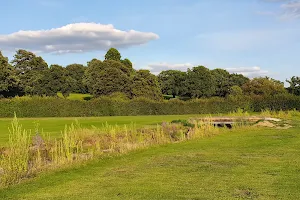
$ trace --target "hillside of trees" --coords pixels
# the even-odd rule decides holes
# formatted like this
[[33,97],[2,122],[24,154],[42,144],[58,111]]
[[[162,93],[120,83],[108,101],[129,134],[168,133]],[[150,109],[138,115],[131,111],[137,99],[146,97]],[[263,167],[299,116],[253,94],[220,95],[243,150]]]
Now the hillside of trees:
[[151,74],[149,70],[135,70],[130,60],[126,58],[122,59],[121,55],[117,49],[111,48],[106,54],[104,60],[94,59],[88,62],[86,66],[79,64],[71,64],[65,67],[56,64],[48,65],[43,58],[25,50],[18,50],[11,61],[0,52],[0,97],[8,98],[18,96],[56,96],[59,91],[66,97],[71,93],[87,93],[91,94],[95,97],[108,96],[116,94],[121,95],[129,99],[142,98],[153,100],[162,100],[164,95],[170,95],[173,97],[179,97],[183,99],[188,99],[214,97],[223,97],[244,95],[251,96],[269,96],[281,94],[285,94],[300,95],[300,77],[294,77],[286,81],[291,85],[286,89],[283,82],[267,77],[250,79],[240,74],[231,74],[227,71],[223,69],[215,69],[211,70],[203,66],[196,66],[186,72],[175,70],[162,71],[158,76]]

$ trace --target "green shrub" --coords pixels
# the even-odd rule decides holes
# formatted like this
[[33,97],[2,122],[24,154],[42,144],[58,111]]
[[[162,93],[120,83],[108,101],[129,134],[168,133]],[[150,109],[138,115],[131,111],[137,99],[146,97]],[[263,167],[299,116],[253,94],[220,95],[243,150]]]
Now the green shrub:
[[252,98],[243,96],[230,96],[226,98],[213,97],[213,98],[194,99],[186,101],[179,100],[178,98],[161,101],[155,101],[144,98],[135,98],[131,100],[118,95],[111,97],[103,96],[105,97],[94,98],[88,101],[76,100],[71,100],[53,97],[21,97],[10,99],[0,99],[0,117],[13,117],[14,111],[20,117],[76,117],[99,116],[125,116],[148,115],[168,115],[191,114],[213,114],[235,112],[241,109],[245,112],[248,111],[254,111],[256,112],[267,109],[274,110],[285,110],[300,109],[300,97],[286,94],[285,95],[281,95],[266,97],[257,96]]

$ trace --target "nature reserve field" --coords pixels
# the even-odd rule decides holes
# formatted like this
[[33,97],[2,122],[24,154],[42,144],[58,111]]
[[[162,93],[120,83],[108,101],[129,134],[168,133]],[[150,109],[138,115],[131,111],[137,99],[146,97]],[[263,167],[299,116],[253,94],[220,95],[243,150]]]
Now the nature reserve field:
[[[19,119],[24,129],[32,130],[32,134],[35,134],[34,131],[37,124],[38,124],[40,131],[44,131],[46,133],[50,133],[50,135],[54,137],[56,136],[60,136],[62,131],[64,130],[65,125],[70,125],[73,123],[79,122],[82,127],[91,128],[92,126],[99,127],[106,123],[113,125],[122,125],[134,123],[138,127],[150,125],[155,125],[160,124],[165,121],[169,122],[173,120],[180,119],[187,119],[194,116],[201,116],[199,115],[161,115],[159,116],[127,116],[95,117],[59,118],[21,118]],[[12,118],[0,118],[0,145],[4,145],[8,141],[9,129],[8,129],[11,125]]]
[[[280,127],[249,127],[229,129],[222,129],[218,135],[176,143],[156,146],[140,150],[136,150],[126,154],[109,156],[49,172],[45,172],[35,177],[0,191],[0,199],[300,199],[300,193],[300,133],[300,121],[299,117],[294,116],[284,120],[294,127],[287,129]],[[86,126],[95,125],[95,122],[101,123],[107,121],[111,123],[123,124],[135,122],[141,126],[154,124],[175,119],[184,119],[190,116],[162,116],[156,117],[145,116],[143,117],[115,117],[79,119],[80,123]],[[65,123],[71,123],[73,119],[40,119],[40,126],[49,124],[47,130],[55,133],[61,129]],[[30,127],[33,119],[21,119],[25,126]],[[2,119],[1,130],[3,134],[3,127],[10,122]],[[59,128],[54,125],[61,124]]]

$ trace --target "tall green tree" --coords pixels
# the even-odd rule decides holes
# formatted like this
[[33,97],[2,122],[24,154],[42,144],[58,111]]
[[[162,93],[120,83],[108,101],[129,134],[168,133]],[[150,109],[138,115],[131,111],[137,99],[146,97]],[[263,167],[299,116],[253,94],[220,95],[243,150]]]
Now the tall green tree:
[[69,81],[70,79],[74,79],[71,82],[73,83],[71,91],[75,93],[86,93],[87,91],[86,87],[83,84],[83,79],[86,68],[81,64],[72,64],[67,66],[66,65],[66,70],[65,72],[68,77]]
[[9,64],[8,59],[8,58],[3,56],[1,50],[0,53],[0,96],[8,97],[13,96],[19,95],[19,79],[17,76],[15,69]]
[[131,73],[129,69],[120,62],[112,60],[106,60],[103,62],[96,60],[94,60],[89,63],[88,68],[85,75],[85,83],[88,87],[90,92],[95,96],[109,95],[117,92],[121,92],[129,96],[130,94],[130,89],[131,81],[130,77]]
[[18,73],[26,74],[27,72],[34,71],[41,71],[49,68],[48,67],[47,63],[43,60],[43,58],[39,56],[37,56],[33,53],[22,49],[19,50],[18,50],[14,56],[12,63],[16,70],[20,72]]
[[233,86],[237,86],[241,87],[242,86],[250,80],[249,78],[244,76],[245,75],[239,74],[237,74],[233,73],[235,74],[230,74],[230,85]]
[[95,81],[98,77],[100,73],[103,68],[102,61],[101,61],[97,59],[92,59],[94,60],[89,61],[86,69],[85,72],[83,79],[83,83],[87,89],[89,93],[93,94],[94,93],[95,83],[97,81]]
[[215,70],[211,70],[212,75],[214,80],[215,80],[216,84],[216,91],[215,95],[220,97],[224,97],[228,95],[230,91],[231,85],[232,87],[230,80],[230,73],[227,71],[223,69],[213,69]]
[[289,80],[285,80],[291,85],[286,89],[290,92],[289,93],[299,96],[300,94],[300,77],[294,76]]
[[133,79],[131,87],[131,92],[132,98],[141,97],[142,97],[154,100],[160,100],[162,99],[162,95],[161,90],[159,86],[158,78],[155,75],[151,74],[149,70],[138,70],[134,76]]
[[48,66],[46,62],[42,59],[42,57],[37,56],[33,53],[22,49],[17,51],[12,62],[12,63],[14,67],[17,72],[20,79],[20,83],[21,87],[25,94],[32,95],[41,95],[45,92],[45,88],[43,88],[44,85],[47,80],[48,70]]
[[70,79],[66,74],[67,74],[66,69],[59,65],[53,64],[55,65],[51,65],[48,72],[47,81],[44,87],[46,87],[48,92],[47,91],[48,94],[46,95],[56,96],[57,94],[57,92],[61,92],[65,97],[69,95],[72,91],[73,90],[72,86],[76,84],[71,84],[74,82],[68,83],[70,82],[69,78]]
[[278,94],[283,94],[287,93],[287,91],[284,86],[284,83],[283,83],[279,81],[268,77],[263,77],[265,78],[255,78],[249,81],[242,86],[242,87],[244,94],[249,95],[269,96],[272,96]]
[[174,99],[177,95],[180,95],[184,93],[185,89],[184,82],[186,79],[186,73],[178,70],[168,70],[166,71],[162,71],[158,76],[158,78],[162,92],[163,94],[172,95]]
[[120,52],[116,49],[114,48],[110,48],[107,52],[105,56],[105,60],[111,60],[120,62],[121,60],[121,56]]
[[133,68],[133,66],[132,62],[128,59],[127,58],[123,60],[121,60],[121,62],[122,64],[131,69]]
[[187,74],[187,78],[185,82],[186,92],[185,90],[185,95],[186,95],[192,98],[209,97],[213,96],[215,94],[216,90],[216,82],[214,78],[214,77],[209,69],[203,66],[197,66],[199,67],[194,67],[192,70],[188,68]]

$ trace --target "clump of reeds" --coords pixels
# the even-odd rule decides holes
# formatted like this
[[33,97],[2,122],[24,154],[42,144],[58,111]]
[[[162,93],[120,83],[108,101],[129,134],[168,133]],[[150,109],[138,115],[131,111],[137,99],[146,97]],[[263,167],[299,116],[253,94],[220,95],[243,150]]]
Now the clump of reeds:
[[23,129],[19,122],[15,116],[11,124],[11,128],[9,130],[10,135],[9,136],[9,140],[8,147],[3,150],[1,155],[0,164],[0,175],[1,185],[4,186],[12,184],[17,182],[28,175],[29,169],[29,157],[30,137],[30,133]]
[[251,115],[246,111],[240,108],[239,108],[236,110],[228,113],[228,116],[241,117],[247,117]]

